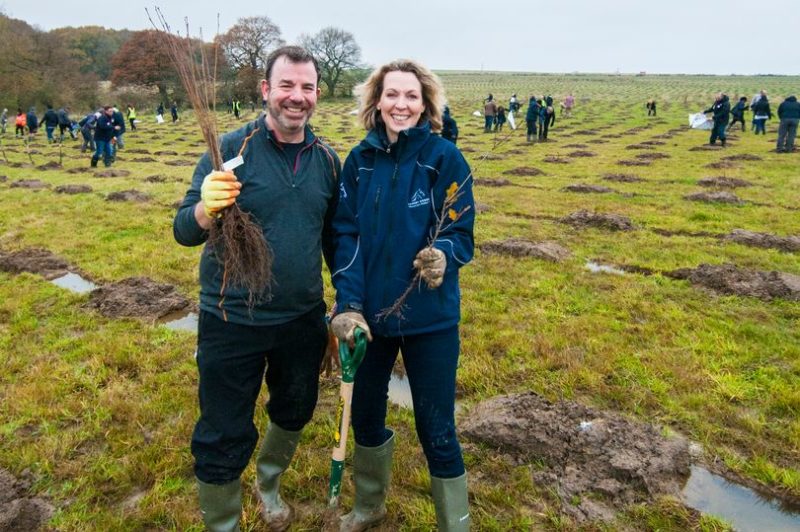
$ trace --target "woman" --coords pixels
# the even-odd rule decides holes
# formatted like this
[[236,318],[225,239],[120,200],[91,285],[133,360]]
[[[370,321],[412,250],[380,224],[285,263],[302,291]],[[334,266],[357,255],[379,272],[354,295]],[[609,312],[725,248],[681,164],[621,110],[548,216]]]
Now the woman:
[[[394,432],[385,426],[388,383],[399,350],[402,354],[412,394],[416,428],[428,465],[439,530],[469,530],[466,474],[454,422],[455,381],[459,352],[458,324],[460,317],[459,268],[472,259],[474,208],[471,171],[457,147],[433,133],[441,130],[444,95],[440,80],[424,66],[409,60],[398,60],[376,69],[362,86],[359,117],[367,132],[366,138],[350,152],[343,169],[339,203],[333,224],[336,247],[333,282],[337,291],[335,315],[330,326],[340,340],[352,344],[356,327],[362,329],[371,341],[355,379],[352,413],[352,424],[356,442],[354,457],[355,501],[353,511],[342,518],[341,531],[363,530],[383,520],[386,514],[385,499],[391,472]],[[410,292],[398,312],[386,312],[410,287]]]
[[753,105],[752,112],[753,110],[753,119],[755,126],[755,134],[761,133],[765,135],[765,124],[767,120],[772,118],[772,114],[767,96],[762,90],[762,96]]

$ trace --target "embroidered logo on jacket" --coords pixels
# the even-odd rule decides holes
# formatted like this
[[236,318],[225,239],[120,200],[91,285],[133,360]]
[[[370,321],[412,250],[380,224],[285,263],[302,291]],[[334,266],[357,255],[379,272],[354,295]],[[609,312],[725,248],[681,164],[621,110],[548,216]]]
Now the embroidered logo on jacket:
[[428,205],[430,203],[430,199],[422,189],[418,189],[413,195],[408,205],[409,208],[414,208]]

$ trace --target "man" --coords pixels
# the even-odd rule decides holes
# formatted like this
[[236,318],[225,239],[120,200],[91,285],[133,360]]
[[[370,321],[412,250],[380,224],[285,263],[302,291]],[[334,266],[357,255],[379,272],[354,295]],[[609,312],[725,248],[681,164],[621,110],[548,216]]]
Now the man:
[[445,105],[443,110],[442,121],[442,126],[441,137],[455,144],[457,143],[458,131],[457,123],[454,118],[451,117],[449,106]]
[[484,113],[485,121],[484,132],[491,132],[495,122],[495,116],[497,112],[497,106],[493,99],[493,95],[489,94],[487,99],[484,105]]
[[129,121],[130,127],[132,131],[136,130],[137,115],[135,107],[131,104],[128,104],[127,109],[127,117]]
[[69,115],[69,107],[63,107],[58,110],[58,124],[60,132],[60,141],[63,142],[64,136],[64,132],[67,131],[73,140],[77,137],[76,136],[72,128],[72,121]]
[[527,142],[531,142],[537,138],[537,128],[536,126],[539,119],[539,113],[540,109],[535,96],[530,96],[526,115],[527,137]]
[[779,124],[777,144],[777,153],[788,153],[793,151],[795,139],[800,121],[800,102],[799,104],[795,95],[790,95],[779,105],[777,113],[780,121]]
[[744,114],[747,109],[747,97],[742,96],[736,104],[731,110],[731,114],[732,118],[731,122],[728,124],[727,129],[729,131],[734,127],[737,122],[741,124],[741,131],[745,133],[745,129]]
[[259,437],[253,422],[254,409],[263,377],[270,395],[266,407],[270,420],[257,459],[257,485],[263,516],[270,530],[285,530],[293,519],[293,509],[279,497],[279,478],[293,457],[303,428],[310,420],[317,401],[318,375],[327,341],[321,272],[323,252],[328,266],[332,264],[332,235],[330,226],[338,198],[337,178],[341,165],[333,150],[316,138],[307,124],[320,95],[317,61],[303,48],[287,45],[272,52],[266,63],[266,79],[261,82],[262,97],[267,101],[267,113],[221,139],[223,161],[235,158],[248,135],[252,135],[243,153],[244,163],[233,171],[223,172],[213,170],[208,153],[202,157],[194,173],[192,185],[174,220],[174,236],[181,245],[194,246],[207,241],[209,228],[221,211],[235,202],[256,218],[273,253],[271,291],[248,309],[246,290],[224,284],[222,266],[211,248],[202,253],[200,269],[200,310],[197,355],[199,374],[200,417],[193,432],[192,449],[204,522],[210,530],[237,530],[241,507],[240,475],[247,465]]
[[721,92],[716,95],[714,104],[703,113],[713,113],[713,125],[710,136],[710,145],[715,145],[718,138],[719,138],[723,147],[726,145],[726,128],[730,118],[730,106],[728,96]]
[[54,143],[54,131],[59,123],[59,118],[57,113],[50,104],[47,104],[47,109],[41,121],[44,124],[48,143]]
[[96,148],[90,163],[91,167],[96,167],[100,157],[102,154],[105,167],[111,166],[114,155],[112,141],[116,131],[119,131],[121,125],[114,116],[114,108],[111,106],[104,106],[102,112],[98,118],[95,128],[95,137],[94,137]]
[[125,119],[122,113],[115,104],[113,107],[113,114],[115,122],[119,127],[115,129],[114,135],[113,150],[115,156],[117,150],[124,148],[124,143],[123,136],[126,131]]
[[170,108],[171,115],[172,119],[172,123],[173,123],[177,122],[179,118],[178,115],[178,108],[177,101],[173,101],[173,102]]
[[81,148],[81,153],[85,153],[86,150],[89,149],[94,152],[97,149],[94,141],[94,132],[97,122],[102,112],[91,112],[81,119],[78,123],[83,138],[83,142]]
[[38,130],[39,124],[38,119],[36,115],[36,110],[34,106],[31,106],[26,116],[26,123],[28,128],[28,132],[30,137],[34,137]]

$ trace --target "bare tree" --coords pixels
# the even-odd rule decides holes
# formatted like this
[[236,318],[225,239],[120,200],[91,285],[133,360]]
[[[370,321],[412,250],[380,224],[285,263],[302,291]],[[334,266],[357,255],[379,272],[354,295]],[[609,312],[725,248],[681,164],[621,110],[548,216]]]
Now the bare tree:
[[263,69],[266,64],[266,59],[272,50],[284,44],[279,27],[266,16],[239,18],[236,24],[230,28],[227,32],[218,38],[232,67],[237,70],[246,67],[253,69]]
[[319,62],[321,79],[326,85],[329,95],[334,96],[337,87],[343,76],[348,70],[358,68],[361,63],[361,50],[352,33],[333,27],[326,27],[313,36],[305,35],[300,36],[300,44],[308,50]]

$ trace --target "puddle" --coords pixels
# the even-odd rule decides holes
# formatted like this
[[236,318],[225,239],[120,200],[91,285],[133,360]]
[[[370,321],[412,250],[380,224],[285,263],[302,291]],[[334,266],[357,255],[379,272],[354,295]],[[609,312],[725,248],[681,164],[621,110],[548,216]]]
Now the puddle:
[[682,492],[683,498],[686,505],[699,511],[720,517],[731,523],[735,530],[742,532],[759,532],[768,530],[774,532],[800,530],[800,508],[791,508],[774,499],[764,497],[749,488],[732,483],[720,476],[711,473],[702,467],[691,466],[691,475]]
[[585,266],[590,272],[595,273],[606,273],[619,275],[623,275],[627,272],[609,265],[602,264],[592,261],[587,261]]
[[87,280],[77,274],[71,272],[59,277],[51,280],[52,283],[60,287],[74,292],[80,294],[84,294],[94,290],[99,287],[90,281]]
[[181,331],[188,331],[196,334],[198,330],[198,323],[199,317],[197,313],[193,312],[186,313],[184,312],[174,312],[163,317],[158,320],[159,323],[172,330]]
[[413,405],[410,387],[407,375],[393,371],[390,378],[388,394],[390,402],[403,408],[413,409]]

